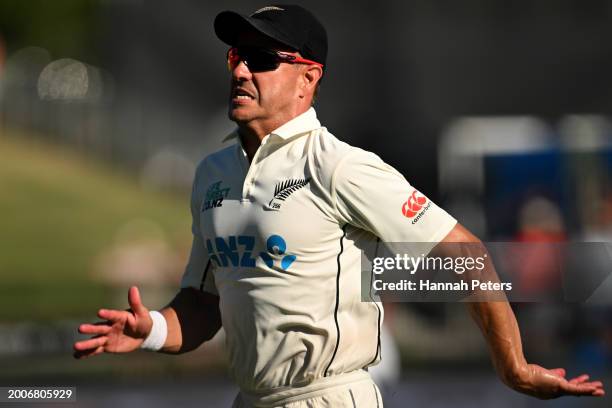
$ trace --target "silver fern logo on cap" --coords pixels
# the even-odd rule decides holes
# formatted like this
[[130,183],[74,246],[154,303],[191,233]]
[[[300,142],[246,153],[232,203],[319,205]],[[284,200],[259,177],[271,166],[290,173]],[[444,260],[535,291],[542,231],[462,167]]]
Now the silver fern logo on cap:
[[252,14],[251,14],[250,18],[251,17],[262,12],[271,11],[284,11],[284,9],[279,7],[273,6],[268,6],[259,9]]

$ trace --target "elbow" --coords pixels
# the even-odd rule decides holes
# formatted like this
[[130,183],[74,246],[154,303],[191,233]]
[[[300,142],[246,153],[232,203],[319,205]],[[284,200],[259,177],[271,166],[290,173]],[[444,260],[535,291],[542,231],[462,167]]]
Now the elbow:
[[446,235],[442,242],[449,243],[481,243],[481,240],[462,225],[458,222],[453,229]]

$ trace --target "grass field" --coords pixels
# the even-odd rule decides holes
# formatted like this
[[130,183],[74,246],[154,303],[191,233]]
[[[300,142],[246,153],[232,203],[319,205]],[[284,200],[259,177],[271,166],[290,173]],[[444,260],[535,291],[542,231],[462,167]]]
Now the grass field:
[[35,320],[78,317],[90,313],[110,299],[112,289],[92,280],[91,272],[94,259],[114,242],[118,230],[132,219],[145,219],[158,225],[170,247],[183,251],[190,243],[189,192],[171,194],[144,190],[139,184],[136,175],[116,170],[96,160],[79,155],[74,151],[37,142],[32,136],[4,130],[0,136],[0,321]]

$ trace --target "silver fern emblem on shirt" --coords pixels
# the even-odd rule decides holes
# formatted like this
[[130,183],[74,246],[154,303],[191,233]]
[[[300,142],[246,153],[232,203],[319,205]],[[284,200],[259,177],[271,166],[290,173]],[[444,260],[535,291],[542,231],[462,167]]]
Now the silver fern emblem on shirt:
[[268,205],[270,209],[276,210],[280,209],[282,203],[292,194],[298,190],[306,186],[310,182],[310,178],[305,178],[303,179],[290,179],[277,183],[275,187],[274,193],[274,197],[270,201]]

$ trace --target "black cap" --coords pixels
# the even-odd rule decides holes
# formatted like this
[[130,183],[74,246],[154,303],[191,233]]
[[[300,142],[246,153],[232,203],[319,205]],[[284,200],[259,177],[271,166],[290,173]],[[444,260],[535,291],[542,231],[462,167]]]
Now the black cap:
[[273,5],[259,9],[249,16],[242,15],[232,11],[223,11],[216,16],[214,26],[217,37],[230,46],[249,45],[257,44],[240,44],[241,34],[252,32],[263,35],[263,40],[270,39],[299,52],[303,57],[325,65],[327,53],[327,34],[325,29],[312,13],[297,5]]

